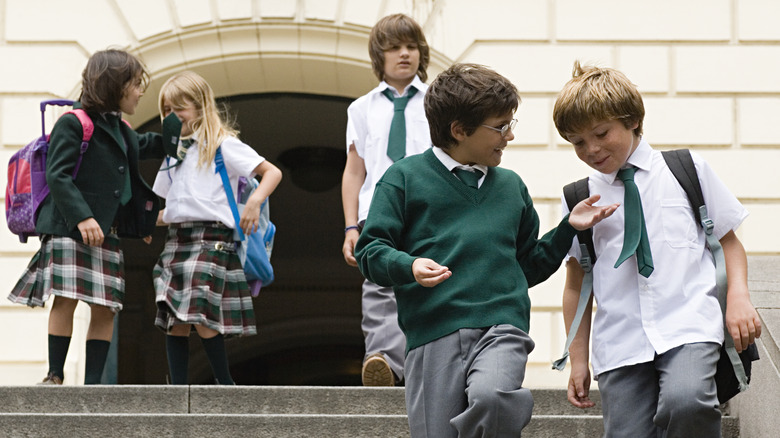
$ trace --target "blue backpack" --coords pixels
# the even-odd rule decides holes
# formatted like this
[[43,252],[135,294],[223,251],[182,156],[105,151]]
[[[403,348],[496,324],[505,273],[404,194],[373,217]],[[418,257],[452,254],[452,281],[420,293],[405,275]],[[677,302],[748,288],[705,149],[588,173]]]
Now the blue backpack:
[[240,177],[238,187],[238,204],[233,194],[222,154],[221,148],[217,148],[215,158],[216,170],[221,176],[225,192],[230,205],[235,224],[235,228],[237,244],[236,250],[241,261],[247,281],[250,287],[252,296],[257,296],[262,286],[270,285],[274,280],[273,268],[270,261],[276,229],[275,225],[270,220],[269,202],[267,198],[261,205],[259,228],[247,237],[239,226],[240,215],[247,201],[258,185],[257,179]]

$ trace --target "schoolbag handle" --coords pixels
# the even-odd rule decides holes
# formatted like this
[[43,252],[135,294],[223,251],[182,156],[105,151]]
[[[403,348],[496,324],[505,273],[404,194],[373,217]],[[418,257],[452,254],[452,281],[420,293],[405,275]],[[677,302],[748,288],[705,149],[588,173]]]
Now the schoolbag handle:
[[46,134],[45,123],[45,113],[46,107],[50,105],[57,106],[72,106],[75,101],[63,99],[54,99],[50,100],[45,100],[40,103],[42,135],[44,138]]

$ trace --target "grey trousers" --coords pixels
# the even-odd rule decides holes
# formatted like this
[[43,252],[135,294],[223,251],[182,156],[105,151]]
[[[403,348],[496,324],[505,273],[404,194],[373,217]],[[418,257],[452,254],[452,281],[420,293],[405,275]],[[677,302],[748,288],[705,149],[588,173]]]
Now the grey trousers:
[[406,357],[405,392],[408,418],[412,438],[437,438],[520,437],[521,430],[530,422],[533,406],[533,400],[530,390],[522,387],[528,355],[534,348],[534,343],[529,336],[518,328],[508,325],[500,325],[481,329],[463,329],[414,349]]
[[362,321],[361,325],[365,341],[365,353],[364,361],[368,356],[379,353],[384,356],[397,378],[402,379],[404,372],[404,360],[406,344],[406,339],[398,324],[397,305],[393,289],[389,287],[381,287],[365,279],[362,289]]
[[694,343],[681,346],[659,355],[651,362],[622,367],[598,375],[598,384],[602,400],[605,437],[610,438],[624,437],[629,438],[721,438],[721,415],[714,378],[720,347],[717,343]]

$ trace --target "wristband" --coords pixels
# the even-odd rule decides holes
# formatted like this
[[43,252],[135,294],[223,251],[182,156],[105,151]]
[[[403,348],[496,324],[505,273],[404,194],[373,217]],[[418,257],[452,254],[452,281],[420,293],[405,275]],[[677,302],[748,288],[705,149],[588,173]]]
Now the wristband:
[[354,226],[347,226],[344,230],[345,234],[349,231],[353,229],[358,230],[359,230],[359,227],[356,225],[352,225]]

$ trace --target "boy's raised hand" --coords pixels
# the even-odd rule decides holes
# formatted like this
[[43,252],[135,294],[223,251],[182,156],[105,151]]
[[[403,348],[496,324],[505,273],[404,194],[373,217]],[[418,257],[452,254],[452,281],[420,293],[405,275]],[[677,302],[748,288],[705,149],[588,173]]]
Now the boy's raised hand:
[[418,258],[413,261],[412,269],[415,280],[421,285],[425,287],[432,287],[437,285],[449,278],[453,274],[446,266],[441,266],[433,260],[425,258]]
[[600,199],[600,195],[595,194],[578,203],[570,213],[569,218],[569,222],[575,229],[579,231],[587,229],[591,227],[607,217],[611,216],[620,204],[614,204],[607,206],[598,206],[592,205]]

